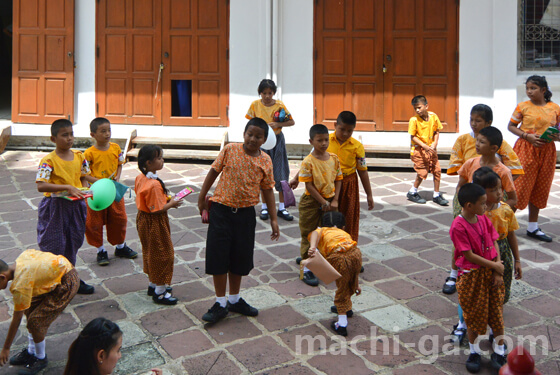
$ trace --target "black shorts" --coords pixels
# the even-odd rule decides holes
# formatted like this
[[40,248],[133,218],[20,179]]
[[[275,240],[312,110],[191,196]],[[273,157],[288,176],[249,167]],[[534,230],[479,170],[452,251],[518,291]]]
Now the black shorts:
[[239,208],[235,209],[212,201],[209,216],[209,226],[207,234],[206,249],[206,258],[205,273],[213,275],[219,275],[229,273],[245,276],[254,268],[253,258],[255,237],[256,217],[254,207]]

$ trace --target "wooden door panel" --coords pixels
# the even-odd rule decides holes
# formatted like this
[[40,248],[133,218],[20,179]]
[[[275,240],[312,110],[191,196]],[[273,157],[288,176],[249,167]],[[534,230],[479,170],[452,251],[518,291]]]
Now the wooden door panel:
[[12,92],[12,122],[42,123],[47,124],[58,118],[64,118],[73,119],[73,84],[74,10],[74,0],[14,0],[13,32],[14,38],[13,51]]

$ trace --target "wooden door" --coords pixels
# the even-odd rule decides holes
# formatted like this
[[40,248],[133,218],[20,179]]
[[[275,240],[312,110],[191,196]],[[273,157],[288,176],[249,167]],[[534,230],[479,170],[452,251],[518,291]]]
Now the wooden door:
[[383,5],[381,1],[363,0],[321,0],[316,2],[315,17],[315,71],[314,75],[315,89],[315,122],[332,127],[339,113],[343,110],[352,110],[358,118],[357,130],[381,130],[380,121],[383,117],[383,80],[381,66],[383,39]]
[[317,0],[315,8],[315,56],[314,83],[315,121],[331,126],[341,110],[352,110],[358,118],[357,130],[407,131],[409,118],[414,114],[410,101],[416,94],[424,94],[428,98],[430,110],[436,112],[444,125],[444,131],[454,132],[457,128],[458,71],[457,61],[458,33],[458,9],[456,0]]
[[74,0],[13,0],[13,60],[12,83],[12,122],[20,122],[46,124],[52,123],[55,119],[64,118],[73,120],[74,92]]
[[429,109],[438,115],[444,127],[443,132],[457,132],[458,66],[457,56],[458,44],[457,2],[453,0],[386,0],[385,5],[385,18],[384,59],[386,70],[384,77],[384,130],[408,131],[408,120],[414,114],[410,100],[416,95],[421,94],[427,97]]
[[[227,0],[163,0],[162,60],[164,65],[162,102],[163,124],[209,126],[228,125],[227,112],[229,88],[227,55],[228,51],[228,13]],[[190,87],[184,94],[191,97],[180,99],[191,103],[186,113],[173,113],[172,104],[178,100],[172,96],[179,94],[174,86],[178,80]]]
[[96,112],[98,116],[105,117],[115,123],[130,124],[161,124],[161,78],[160,74],[161,38],[161,0],[99,0],[97,8],[97,83]]

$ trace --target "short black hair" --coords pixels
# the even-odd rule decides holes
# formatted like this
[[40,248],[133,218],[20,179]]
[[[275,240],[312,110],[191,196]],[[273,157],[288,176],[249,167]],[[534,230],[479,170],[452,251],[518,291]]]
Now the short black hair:
[[244,134],[247,131],[250,126],[253,126],[261,128],[264,132],[265,139],[267,139],[269,130],[269,126],[266,122],[266,121],[260,118],[256,117],[250,119],[247,123],[244,130]]
[[467,203],[476,204],[480,197],[486,195],[485,189],[481,186],[477,184],[471,183],[467,183],[461,187],[458,193],[458,199],[461,207],[464,207]]
[[493,120],[493,112],[491,108],[488,105],[484,104],[478,104],[474,106],[473,106],[471,110],[471,115],[475,114],[475,113],[479,115],[487,122],[492,122]]
[[485,166],[476,170],[473,175],[473,183],[479,185],[485,189],[495,188],[501,180],[498,174],[489,167]]
[[269,79],[263,79],[260,83],[258,87],[258,94],[261,94],[266,88],[271,89],[273,93],[276,93],[277,91],[277,87],[274,81]]
[[330,211],[326,213],[325,213],[322,218],[322,227],[332,227],[336,226],[338,228],[342,229],[345,225],[346,224],[344,215],[342,213],[335,211]]
[[497,146],[499,150],[501,146],[503,141],[503,137],[501,131],[495,127],[487,127],[480,130],[479,134],[487,138],[491,146]]
[[99,126],[105,124],[109,124],[110,126],[110,121],[105,118],[101,117],[97,117],[90,122],[90,132],[95,133],[96,133]]
[[429,103],[424,95],[416,95],[411,101],[411,103],[413,106],[418,104],[420,103],[425,105]]
[[342,111],[338,116],[336,122],[336,123],[341,124],[355,126],[357,121],[356,117],[354,113],[349,111]]
[[5,261],[1,260],[0,261],[0,273],[6,272],[9,268],[8,264]]
[[58,119],[53,122],[51,126],[51,136],[56,137],[61,128],[72,127],[73,125],[71,121],[67,119]]
[[328,129],[325,125],[321,124],[315,124],[310,128],[309,133],[310,139],[313,140],[316,135],[321,134],[328,134]]

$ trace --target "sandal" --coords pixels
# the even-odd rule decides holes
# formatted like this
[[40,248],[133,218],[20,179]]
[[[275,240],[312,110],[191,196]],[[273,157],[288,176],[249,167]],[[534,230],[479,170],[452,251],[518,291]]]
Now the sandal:
[[458,328],[458,324],[457,324],[453,326],[451,333],[452,337],[450,341],[454,343],[458,343],[460,347],[463,343],[463,342],[467,336],[467,329],[465,328]]
[[268,220],[269,216],[268,211],[267,209],[262,209],[260,215],[260,219],[263,220]]

